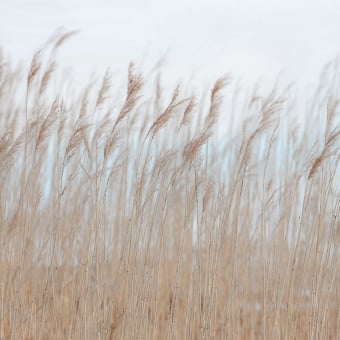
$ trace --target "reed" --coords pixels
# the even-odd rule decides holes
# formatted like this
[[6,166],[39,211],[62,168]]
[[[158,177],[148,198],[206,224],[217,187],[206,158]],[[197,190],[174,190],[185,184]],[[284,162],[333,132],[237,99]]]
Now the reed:
[[323,76],[312,98],[278,82],[271,92],[242,88],[230,76],[219,78],[203,96],[183,95],[189,91],[179,86],[171,91],[162,87],[156,68],[146,78],[133,63],[128,67],[126,83],[117,86],[108,70],[100,80],[72,89],[72,79],[60,79],[55,51],[73,34],[55,35],[34,55],[28,69],[17,69],[0,54],[0,333],[2,339],[300,339],[340,339],[339,291],[340,287],[339,237],[340,183],[339,160],[340,156],[339,91],[336,80],[325,83],[322,79],[336,78],[335,65],[327,66],[328,77]]

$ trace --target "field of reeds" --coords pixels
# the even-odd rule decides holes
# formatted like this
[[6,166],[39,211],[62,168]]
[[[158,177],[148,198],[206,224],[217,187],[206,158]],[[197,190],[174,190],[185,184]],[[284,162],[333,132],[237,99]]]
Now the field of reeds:
[[243,87],[229,76],[221,77],[205,92],[197,93],[189,86],[170,89],[162,87],[161,70],[156,68],[146,76],[131,62],[124,82],[117,82],[108,70],[102,78],[80,86],[60,73],[56,62],[58,50],[67,38],[68,34],[54,37],[33,56],[27,67],[16,67],[0,53],[0,339],[340,339],[340,166],[340,88],[337,62],[330,63],[321,73],[319,85],[311,92],[299,92],[294,85],[285,86],[279,82],[266,94],[257,87]]

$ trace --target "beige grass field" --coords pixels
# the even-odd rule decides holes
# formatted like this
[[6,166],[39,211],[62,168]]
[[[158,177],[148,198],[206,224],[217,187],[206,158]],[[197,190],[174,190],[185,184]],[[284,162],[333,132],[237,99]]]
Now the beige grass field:
[[0,339],[340,339],[340,168],[340,88],[337,63],[331,63],[324,69],[318,86],[310,93],[303,93],[278,81],[273,90],[265,93],[257,87],[246,88],[228,76],[220,78],[202,95],[189,86],[179,86],[170,90],[162,85],[159,68],[155,68],[148,76],[140,74],[137,66],[130,63],[125,82],[117,82],[109,71],[101,78],[80,86],[61,72],[56,63],[58,50],[69,35],[55,37],[35,54],[27,69],[16,67],[0,52]]

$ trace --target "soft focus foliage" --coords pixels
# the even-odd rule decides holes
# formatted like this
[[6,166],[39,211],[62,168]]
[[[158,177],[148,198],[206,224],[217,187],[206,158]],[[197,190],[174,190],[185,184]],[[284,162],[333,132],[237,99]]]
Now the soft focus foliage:
[[240,87],[228,76],[218,79],[205,96],[197,96],[179,86],[172,91],[162,89],[157,69],[146,79],[131,62],[126,83],[116,84],[108,70],[101,81],[86,84],[81,88],[72,85],[71,79],[60,78],[55,58],[56,50],[69,35],[55,37],[34,56],[28,70],[18,70],[0,56],[0,280],[1,294],[0,315],[1,339],[250,339],[335,339],[340,337],[339,293],[340,289],[339,159],[340,155],[339,92],[334,65],[327,66],[312,97],[296,92],[294,86],[284,87],[280,83],[269,93],[263,95],[257,87],[251,90]]

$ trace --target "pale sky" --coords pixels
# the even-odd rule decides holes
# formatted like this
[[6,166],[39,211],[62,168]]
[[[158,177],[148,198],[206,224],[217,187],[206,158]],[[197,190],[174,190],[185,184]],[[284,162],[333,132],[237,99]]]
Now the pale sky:
[[67,42],[60,53],[60,63],[64,66],[72,68],[76,74],[81,76],[88,75],[93,71],[102,72],[108,65],[114,70],[125,69],[131,60],[149,67],[166,53],[167,59],[164,69],[165,75],[175,81],[188,78],[193,72],[203,82],[228,72],[251,83],[260,78],[271,81],[281,72],[289,80],[306,84],[317,81],[319,73],[324,65],[340,53],[340,1],[330,0],[287,0],[283,1],[267,0],[224,0],[175,0],[169,1],[149,0],[0,0],[0,47],[15,60],[26,60],[60,27],[70,30],[79,30],[79,34]]

